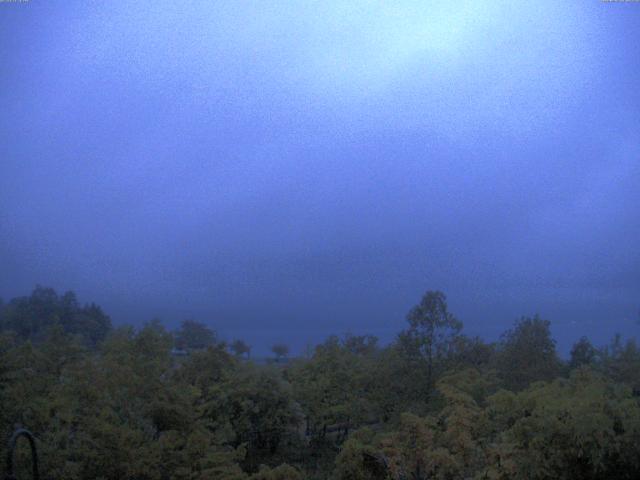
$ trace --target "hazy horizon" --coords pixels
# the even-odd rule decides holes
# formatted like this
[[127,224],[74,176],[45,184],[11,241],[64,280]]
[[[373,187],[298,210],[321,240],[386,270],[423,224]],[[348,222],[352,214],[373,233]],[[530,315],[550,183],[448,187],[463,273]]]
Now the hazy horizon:
[[549,321],[562,353],[583,334],[601,346],[616,333],[634,337],[640,325],[640,57],[635,52],[640,30],[640,5],[606,2],[406,1],[383,4],[356,2],[234,4],[222,2],[121,2],[35,1],[0,3],[0,298],[28,295],[36,284],[75,291],[82,302],[97,302],[117,325],[160,318],[171,327],[190,317],[208,324],[227,339],[242,338],[262,351],[278,340],[290,344],[294,353],[333,334],[370,333],[388,341],[405,326],[405,315],[426,290],[442,290],[467,333],[494,340],[518,318],[537,314]]

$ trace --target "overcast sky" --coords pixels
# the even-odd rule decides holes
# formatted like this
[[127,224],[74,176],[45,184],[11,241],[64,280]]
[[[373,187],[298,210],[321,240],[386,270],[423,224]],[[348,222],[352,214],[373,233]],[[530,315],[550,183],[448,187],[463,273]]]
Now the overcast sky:
[[0,4],[0,297],[27,295],[36,284],[76,291],[81,301],[99,302],[116,323],[141,324],[157,315],[172,327],[187,317],[206,322],[226,338],[243,337],[263,352],[273,341],[286,341],[297,350],[332,333],[373,333],[388,341],[405,325],[405,314],[427,289],[445,290],[452,311],[465,323],[466,331],[493,340],[519,316],[538,313],[551,321],[562,350],[584,333],[602,345],[617,331],[635,336],[640,309],[640,3],[608,3],[595,0],[334,2],[330,1],[32,1]]

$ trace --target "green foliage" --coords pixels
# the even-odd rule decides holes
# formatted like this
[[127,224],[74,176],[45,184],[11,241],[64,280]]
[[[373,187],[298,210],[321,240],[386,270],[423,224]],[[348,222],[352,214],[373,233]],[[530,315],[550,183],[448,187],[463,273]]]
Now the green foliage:
[[97,346],[105,337],[111,329],[111,322],[109,317],[102,312],[101,308],[94,304],[80,306],[73,292],[67,292],[60,297],[53,289],[37,286],[30,296],[14,298],[8,303],[0,306],[0,329],[6,331],[14,331],[19,340],[30,340],[34,342],[39,342],[45,339],[50,328],[59,325],[65,333],[81,336],[85,344],[92,347]]
[[29,426],[39,437],[43,468],[52,478],[155,479],[171,478],[198,479],[246,479],[240,464],[247,454],[243,446],[233,447],[223,429],[212,423],[203,414],[204,408],[200,390],[183,381],[183,375],[177,375],[170,354],[172,338],[161,325],[152,322],[136,333],[130,328],[116,329],[105,342],[101,352],[92,353],[58,330],[44,343],[37,348],[27,343],[7,347],[8,341],[3,337],[2,365],[8,366],[0,397],[0,408],[3,433],[8,434],[16,423]]
[[640,408],[636,399],[632,397],[630,390],[612,382],[586,368],[575,370],[570,379],[559,379],[549,383],[540,383],[517,395],[502,393],[490,399],[487,411],[497,433],[497,441],[491,452],[492,461],[487,470],[493,478],[567,479],[576,478],[585,479],[636,478],[640,462],[640,453],[637,449],[637,439],[640,434]]
[[274,468],[270,468],[266,466],[262,466],[258,472],[250,476],[249,480],[303,480],[303,476],[298,470],[286,464],[283,464]]
[[377,449],[373,444],[375,436],[374,432],[366,427],[357,431],[343,444],[339,454],[336,457],[334,470],[332,474],[332,480],[387,480],[389,476],[385,457],[379,453]]
[[378,349],[378,338],[371,335],[357,335],[347,334],[343,342],[346,349],[350,352],[357,355],[371,355],[376,353]]
[[356,353],[348,346],[348,339],[343,343],[336,337],[331,337],[317,348],[311,360],[298,362],[286,374],[293,385],[295,397],[307,415],[307,429],[314,438],[326,439],[328,428],[346,435],[350,429],[365,422],[375,420],[379,415],[374,401],[376,385],[375,370],[376,359],[375,350],[368,354]]
[[[336,460],[333,478],[339,480],[350,478],[388,478],[402,480],[409,478],[457,479],[461,478],[506,479],[518,478],[537,479],[627,479],[636,478],[640,460],[636,442],[640,435],[640,407],[630,389],[584,367],[574,371],[570,379],[557,379],[550,383],[540,382],[519,393],[502,390],[492,394],[496,387],[496,379],[473,370],[465,370],[445,376],[436,384],[443,406],[435,413],[424,417],[407,413],[402,415],[398,426],[390,431],[377,434],[365,430],[354,433],[345,443]],[[371,465],[385,465],[381,473]]]
[[492,381],[475,370],[467,370],[441,378],[436,387],[443,406],[436,414],[422,417],[411,414],[403,414],[397,431],[382,436],[379,441],[379,447],[387,462],[391,479],[420,478],[454,479],[471,477],[484,466],[483,444],[481,439],[487,429],[484,413],[481,403],[486,393],[491,387]]
[[478,337],[469,337],[465,335],[456,335],[453,339],[449,347],[449,354],[447,358],[446,365],[447,369],[459,369],[472,368],[482,370],[488,370],[494,365],[496,353],[494,345],[488,344],[483,341]]
[[175,345],[178,349],[189,350],[201,350],[216,344],[216,334],[208,327],[203,323],[192,320],[184,320],[181,324],[181,328],[174,333],[175,341]]
[[598,359],[598,352],[597,350],[586,337],[581,337],[579,341],[574,344],[571,350],[570,355],[569,368],[574,369],[584,365],[594,365]]
[[214,424],[226,424],[231,434],[231,444],[235,446],[246,445],[248,457],[244,465],[252,469],[278,455],[291,439],[291,434],[297,434],[297,428],[301,421],[301,415],[293,401],[289,385],[282,379],[279,371],[247,364],[238,366],[233,375],[231,375],[206,397],[206,413]]
[[462,329],[462,324],[449,312],[444,293],[437,291],[427,291],[423,296],[419,304],[410,311],[407,317],[410,328],[401,334],[399,340],[406,355],[424,363],[426,367],[426,379],[429,386],[431,386],[435,377],[438,363],[449,354],[452,342]]
[[515,327],[504,333],[498,346],[497,367],[505,385],[509,389],[517,391],[525,388],[533,382],[542,380],[549,381],[559,375],[561,368],[561,362],[556,353],[555,342],[552,338],[550,331],[550,322],[536,316],[532,318],[523,318],[515,323]]
[[[375,336],[330,337],[305,358],[278,365],[259,365],[241,358],[249,348],[239,340],[231,345],[233,356],[206,325],[185,321],[175,338],[156,320],[139,329],[123,326],[97,335],[102,314],[98,307],[79,307],[73,295],[58,296],[50,289],[37,288],[32,296],[12,300],[1,308],[0,355],[0,433],[6,438],[17,425],[25,425],[36,433],[44,472],[48,478],[82,479],[201,480],[349,480],[468,479],[595,480],[636,478],[640,463],[637,441],[640,436],[640,350],[634,340],[623,342],[619,335],[606,348],[596,349],[584,338],[575,344],[567,366],[558,359],[548,323],[538,318],[522,319],[494,345],[460,334],[461,325],[448,311],[444,294],[429,291],[409,316],[410,328],[388,346],[379,346]],[[175,356],[176,337],[188,355]],[[0,456],[7,455],[2,441]],[[288,355],[284,348],[274,353]]]
[[600,367],[605,374],[617,381],[629,385],[636,390],[640,390],[640,349],[634,339],[629,340],[623,344],[622,339],[620,335],[616,335],[611,343],[599,352],[600,363]]

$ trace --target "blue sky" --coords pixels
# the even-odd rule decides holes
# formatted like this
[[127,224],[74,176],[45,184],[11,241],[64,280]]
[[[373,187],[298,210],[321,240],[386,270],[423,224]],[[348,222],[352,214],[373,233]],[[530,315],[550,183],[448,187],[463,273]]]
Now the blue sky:
[[563,350],[583,333],[602,345],[617,331],[635,336],[640,309],[640,4],[574,1],[220,2],[96,2],[31,0],[24,3],[0,3],[0,294],[4,299],[27,293],[37,283],[77,292],[81,300],[99,302],[117,323],[139,324],[157,315],[172,325],[189,316],[208,323],[227,338],[242,336],[259,349],[282,340],[298,349],[331,333],[375,333],[388,340],[404,326],[404,315],[426,289],[442,289],[469,332],[493,340],[519,316],[539,313],[550,320]]

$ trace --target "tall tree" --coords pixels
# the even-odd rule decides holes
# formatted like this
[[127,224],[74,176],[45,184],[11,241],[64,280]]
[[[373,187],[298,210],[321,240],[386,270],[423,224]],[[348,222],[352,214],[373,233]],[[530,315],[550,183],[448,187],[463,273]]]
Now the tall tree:
[[625,383],[631,386],[638,392],[640,392],[640,348],[634,339],[629,339],[624,343],[620,334],[616,334],[610,344],[599,351],[598,353],[601,365],[607,375],[619,382]]
[[595,361],[598,354],[597,350],[586,337],[582,336],[579,341],[574,344],[571,350],[570,355],[569,368],[574,369],[584,365],[592,365]]
[[181,349],[190,350],[195,350],[204,349],[215,344],[216,342],[216,333],[203,323],[193,320],[184,320],[181,324],[180,329],[174,334],[176,347]]
[[542,319],[536,315],[532,318],[523,318],[516,322],[515,326],[502,335],[498,348],[498,367],[499,373],[508,389],[519,390],[525,388],[532,382],[542,380],[551,380],[559,374],[561,363],[556,351],[556,346],[550,331],[550,322]]
[[423,296],[419,304],[412,308],[406,317],[410,327],[400,335],[400,341],[406,352],[419,355],[426,362],[427,372],[427,381],[431,385],[434,379],[434,367],[436,360],[445,356],[450,348],[453,341],[462,329],[462,324],[448,309],[445,294],[439,291],[427,291]]

